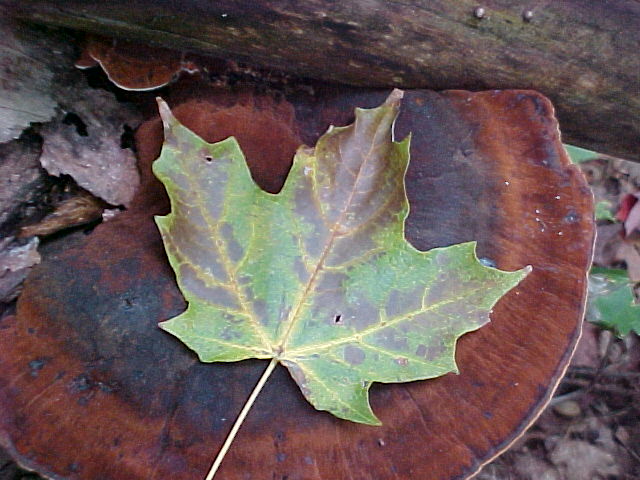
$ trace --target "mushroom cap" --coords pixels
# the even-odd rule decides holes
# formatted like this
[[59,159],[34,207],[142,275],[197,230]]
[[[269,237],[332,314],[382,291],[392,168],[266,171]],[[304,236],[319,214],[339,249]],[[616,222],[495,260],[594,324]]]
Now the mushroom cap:
[[183,61],[184,57],[180,52],[156,46],[151,47],[141,43],[96,36],[87,34],[84,49],[75,64],[77,68],[84,69],[91,68],[99,64],[112,82],[121,89],[135,91],[142,91],[153,90],[163,87],[172,81],[186,65]]
[[[240,431],[218,474],[224,480],[353,478],[381,480],[403,478],[466,479],[512,443],[537,417],[564,373],[580,334],[594,234],[591,194],[579,170],[568,162],[549,100],[532,91],[446,92],[406,91],[396,126],[396,138],[412,133],[411,162],[406,181],[411,210],[406,227],[407,240],[421,250],[477,239],[479,257],[505,271],[533,265],[533,272],[496,305],[490,324],[458,341],[457,362],[461,373],[421,382],[372,386],[371,404],[384,426],[374,427],[350,423],[312,409],[283,367],[276,368]],[[169,205],[161,185],[150,175],[150,164],[160,151],[162,132],[158,118],[140,126],[137,136],[143,182],[130,210],[99,226],[89,235],[79,234],[44,249],[45,259],[27,280],[15,314],[0,320],[0,441],[21,464],[56,479],[146,480],[154,478],[191,479],[203,477],[266,363],[261,361],[203,364],[179,342],[156,327],[157,323],[181,312],[185,306],[167,262],[152,215],[166,213]],[[247,156],[255,180],[273,192],[282,184],[297,145],[312,144],[329,125],[349,123],[355,106],[372,107],[382,102],[388,92],[325,87],[314,95],[292,94],[281,100],[247,91],[199,90],[197,98],[172,106],[178,119],[209,142],[235,135]]]

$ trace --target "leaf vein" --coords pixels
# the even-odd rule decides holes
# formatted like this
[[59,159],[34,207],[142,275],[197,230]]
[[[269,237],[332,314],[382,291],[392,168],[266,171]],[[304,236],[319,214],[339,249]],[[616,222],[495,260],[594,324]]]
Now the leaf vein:
[[[225,240],[219,236],[219,222],[213,219],[207,210],[199,206],[201,214],[207,225],[211,238],[220,238],[221,242],[212,242],[218,253],[229,278],[231,287],[236,295],[240,305],[249,319],[248,323],[260,338],[267,349],[271,344],[256,318],[256,316],[249,304],[245,296],[241,291],[234,274],[232,267],[229,262],[227,249],[225,244],[224,253],[222,247]],[[190,182],[193,186],[192,190],[195,194],[197,201],[197,205],[206,205],[206,201],[202,197],[202,189],[192,181],[191,177],[188,177]]]
[[[280,348],[282,352],[286,351],[287,344],[304,300],[315,283],[324,266],[325,261],[331,250],[336,239],[337,229],[346,215],[355,194],[360,176],[366,165],[371,159],[371,155],[375,148],[378,136],[383,132],[387,133],[386,129],[376,128],[368,152],[362,159],[353,186],[337,220],[333,224],[330,230],[329,238],[318,260],[318,262],[305,287],[294,309],[292,309],[288,320],[288,324],[280,343]],[[340,158],[343,159],[342,144],[339,140],[338,147]],[[357,133],[358,122],[357,118],[352,130]],[[316,193],[318,191],[317,186],[314,185]]]
[[379,331],[393,326],[404,321],[409,321],[413,318],[424,313],[431,312],[441,307],[463,300],[468,296],[478,292],[486,290],[486,287],[478,287],[480,288],[468,291],[463,295],[448,299],[422,308],[413,312],[396,316],[383,323],[374,324],[349,336],[323,343],[318,343],[287,351],[288,357],[292,358],[306,352],[311,351],[325,350],[346,343],[360,342],[361,338]]

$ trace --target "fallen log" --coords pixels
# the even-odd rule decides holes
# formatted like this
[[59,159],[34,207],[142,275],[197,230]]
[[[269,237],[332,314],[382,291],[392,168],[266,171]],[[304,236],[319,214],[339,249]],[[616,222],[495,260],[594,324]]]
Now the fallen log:
[[294,4],[283,0],[254,2],[189,0],[162,2],[150,0],[116,0],[109,2],[74,0],[61,3],[51,0],[0,0],[4,10],[34,21],[198,51],[218,56],[283,70],[302,76],[354,85],[438,89],[490,89],[523,88],[539,90],[554,101],[565,141],[595,150],[640,161],[640,101],[639,88],[640,4],[634,0],[513,2],[508,0],[444,2],[353,0],[338,2],[314,0]]

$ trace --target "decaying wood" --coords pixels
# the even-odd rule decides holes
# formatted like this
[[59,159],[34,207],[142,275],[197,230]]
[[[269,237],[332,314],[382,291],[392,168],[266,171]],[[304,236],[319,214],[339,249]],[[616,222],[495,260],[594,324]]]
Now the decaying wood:
[[14,233],[15,227],[24,217],[29,217],[33,206],[43,202],[42,198],[50,188],[46,179],[46,173],[41,167],[39,162],[42,140],[35,135],[25,135],[22,139],[0,144],[0,237],[10,236]]
[[417,1],[348,0],[337,2],[314,0],[293,3],[286,1],[183,0],[161,3],[150,0],[81,1],[25,0],[0,0],[0,5],[21,16],[36,21],[200,51],[257,65],[270,66],[308,77],[356,85],[438,89],[451,88],[478,89],[529,88],[542,92],[554,101],[565,141],[610,154],[640,161],[640,101],[638,75],[640,71],[640,4],[634,0],[610,0],[603,2],[580,0],[529,1],[493,0],[482,3],[466,0],[456,2],[436,1],[426,3]]

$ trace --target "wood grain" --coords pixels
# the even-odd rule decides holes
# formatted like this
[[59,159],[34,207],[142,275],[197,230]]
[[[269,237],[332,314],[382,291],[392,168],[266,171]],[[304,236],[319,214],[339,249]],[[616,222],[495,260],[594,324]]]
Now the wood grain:
[[[180,49],[194,50],[218,57],[281,70],[309,78],[369,87],[494,89],[517,88],[534,89],[548,96],[555,103],[566,142],[640,162],[640,104],[639,87],[640,4],[635,0],[562,0],[533,2],[508,0],[470,1],[419,1],[349,0],[338,2],[311,0],[303,2],[260,0],[249,2],[234,0],[181,0],[177,1],[133,0],[100,1],[0,0],[5,10],[34,21]],[[480,6],[485,10],[481,18],[473,12]]]

